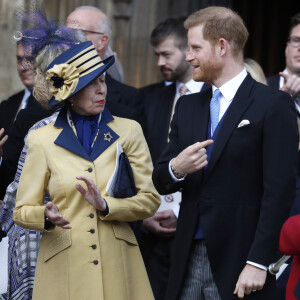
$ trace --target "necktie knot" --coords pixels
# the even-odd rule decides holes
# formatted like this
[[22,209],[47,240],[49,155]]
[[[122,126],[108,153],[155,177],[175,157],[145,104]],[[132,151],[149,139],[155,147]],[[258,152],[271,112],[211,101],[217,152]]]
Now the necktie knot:
[[217,89],[214,91],[213,98],[218,99],[219,99],[220,95],[221,95],[221,91],[218,89]]
[[221,94],[221,91],[218,89],[217,88],[214,92],[213,96],[210,103],[210,113],[212,129],[212,136],[217,126],[219,121],[219,117],[220,107],[219,98]]
[[179,90],[179,93],[180,97],[184,95],[188,92],[188,88],[184,85],[182,85]]

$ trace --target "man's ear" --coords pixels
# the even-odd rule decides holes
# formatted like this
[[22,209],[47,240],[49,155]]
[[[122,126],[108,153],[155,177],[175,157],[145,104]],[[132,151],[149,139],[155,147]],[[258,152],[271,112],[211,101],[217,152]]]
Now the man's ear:
[[223,38],[220,38],[216,46],[217,46],[217,53],[221,56],[222,56],[227,53],[228,49],[230,46],[228,42],[228,41]]
[[102,51],[104,50],[102,49],[105,49],[108,43],[109,39],[109,38],[107,34],[103,34],[98,41],[97,47],[97,51],[98,53]]

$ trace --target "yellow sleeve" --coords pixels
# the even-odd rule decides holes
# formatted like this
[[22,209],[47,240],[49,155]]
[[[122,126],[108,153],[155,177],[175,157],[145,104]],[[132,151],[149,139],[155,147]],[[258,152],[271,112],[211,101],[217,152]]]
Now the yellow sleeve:
[[122,145],[124,151],[127,155],[131,165],[137,190],[137,195],[129,198],[123,198],[121,199],[108,196],[105,197],[110,212],[104,216],[99,216],[104,220],[133,221],[147,218],[153,216],[157,210],[160,204],[160,198],[152,182],[152,176],[153,166],[148,147],[141,128],[139,124],[135,122],[131,122],[130,133],[128,136],[124,145]]
[[14,222],[18,225],[24,228],[40,231],[44,231],[44,215],[45,209],[44,202],[46,189],[50,175],[43,147],[39,140],[38,131],[37,130],[30,133],[27,139],[28,148],[28,152],[26,156],[24,166],[21,175],[16,198],[16,206],[13,215]]

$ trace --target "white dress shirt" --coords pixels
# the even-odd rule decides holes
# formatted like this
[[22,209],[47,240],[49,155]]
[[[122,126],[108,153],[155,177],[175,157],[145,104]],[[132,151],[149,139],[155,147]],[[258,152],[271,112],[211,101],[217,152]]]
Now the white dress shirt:
[[23,109],[27,107],[29,96],[30,98],[31,93],[28,89],[28,88],[25,87],[25,90],[23,98],[21,103],[20,106],[19,110]]

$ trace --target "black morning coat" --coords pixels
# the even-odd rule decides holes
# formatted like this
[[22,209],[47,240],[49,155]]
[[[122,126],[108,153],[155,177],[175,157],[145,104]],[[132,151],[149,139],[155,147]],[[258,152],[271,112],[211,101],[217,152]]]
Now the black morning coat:
[[[182,200],[171,261],[171,267],[166,299],[171,300],[178,299],[186,273],[190,251],[197,227],[199,216],[201,222],[212,272],[220,294],[223,300],[238,299],[233,293],[239,276],[247,261],[251,261],[266,266],[275,261],[279,243],[279,233],[294,197],[298,142],[298,134],[295,108],[292,99],[287,93],[276,90],[256,82],[248,75],[243,81],[226,113],[214,144],[207,170],[203,169],[187,176],[183,182],[174,183],[169,173],[168,166],[170,160],[187,147],[197,142],[207,140],[210,100],[212,95],[210,90],[182,97],[177,103],[171,127],[170,142],[154,168],[153,179],[155,186],[160,194],[173,193],[182,187]],[[251,294],[247,299],[276,299],[276,284],[275,277],[268,274],[264,289]],[[242,120],[248,120],[250,124],[240,127],[238,126]]]

